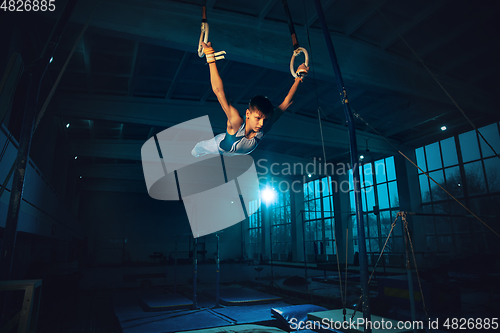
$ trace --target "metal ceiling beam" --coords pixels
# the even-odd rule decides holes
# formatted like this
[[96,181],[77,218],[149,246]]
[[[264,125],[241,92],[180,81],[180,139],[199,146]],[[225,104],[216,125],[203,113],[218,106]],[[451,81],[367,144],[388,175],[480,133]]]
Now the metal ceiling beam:
[[[226,118],[218,103],[207,103],[161,100],[150,98],[88,96],[61,94],[56,99],[58,116],[66,118],[78,118],[113,121],[119,123],[132,123],[163,127],[169,127],[205,115],[209,115],[214,132],[225,132]],[[273,126],[273,130],[266,135],[266,139],[273,139],[295,143],[314,144],[320,144],[320,138],[317,119],[312,119],[308,117],[292,114],[288,112]],[[337,147],[347,147],[347,129],[343,126],[324,122],[323,127],[326,146]],[[372,133],[358,131],[359,140],[365,137],[374,138],[374,150],[389,153],[394,150],[391,145]]]
[[117,192],[140,193],[147,194],[147,188],[145,184],[144,180],[103,179],[86,179],[85,177],[82,179],[78,179],[79,185],[79,189],[82,191],[94,191]]
[[[409,116],[408,117],[413,121],[401,122],[398,126],[394,126],[389,130],[382,132],[385,137],[390,137],[397,134],[411,129],[424,123],[432,121],[440,118],[454,111],[451,108],[443,109],[438,112],[434,111],[432,117],[425,111],[429,109],[429,105],[421,105],[404,110],[400,110]],[[436,133],[438,133],[438,128],[436,128]]]
[[395,43],[400,40],[400,36],[404,35],[416,27],[423,22],[429,20],[431,16],[443,8],[449,1],[434,1],[426,8],[422,11],[417,14],[410,20],[396,29],[392,34],[381,43],[381,48],[385,50],[391,46]]
[[[200,7],[195,5],[170,1],[145,0],[140,2],[129,0],[111,0],[103,3],[98,7],[91,24],[102,33],[106,31],[114,35],[181,50],[195,52],[198,36],[196,29],[199,25]],[[369,87],[377,87],[441,102],[450,103],[446,96],[436,89],[429,74],[419,65],[410,60],[384,51],[377,47],[337,33],[331,33],[345,80]],[[212,40],[217,49],[228,51],[226,58],[263,67],[286,71],[289,60],[289,37],[285,24],[268,20],[260,21],[250,16],[216,9],[210,11],[210,27]],[[452,95],[462,99],[459,103],[464,106],[479,110],[490,109],[493,113],[494,99],[479,88],[448,76],[443,76],[440,80],[449,87]],[[319,79],[330,79],[334,76],[323,39],[319,31],[313,29],[309,32],[312,49],[315,55],[315,67]],[[84,22],[87,17],[81,13],[87,12],[88,10],[79,10],[75,16],[76,22]],[[297,27],[297,34],[307,39],[305,27]],[[91,6],[93,2],[82,4],[80,6]],[[260,41],[255,44],[250,41]]]
[[110,159],[129,160],[141,161],[141,148],[145,141],[137,140],[116,140],[110,139],[108,140],[75,140],[69,143],[70,150],[70,154],[85,157],[93,157]]
[[128,91],[127,95],[129,96],[133,96],[134,84],[135,74],[136,70],[137,62],[139,47],[139,42],[136,41],[134,45],[134,49],[133,54],[131,67],[128,85]]
[[170,99],[170,98],[172,94],[175,89],[178,77],[181,72],[185,67],[186,64],[190,57],[191,53],[185,52],[184,53],[182,57],[174,75],[171,81],[170,86],[165,96],[165,99]]
[[[102,165],[92,165],[82,166],[78,168],[78,172],[84,177],[78,180],[80,189],[87,191],[102,191],[147,193],[142,167],[141,165],[119,164],[106,164]],[[292,183],[289,179],[300,179],[301,175],[289,175],[287,171],[293,172],[294,165],[291,163],[299,163],[305,171],[308,163],[310,163],[310,169],[319,171],[319,162],[316,161],[316,166],[314,166],[314,161],[302,159],[299,161],[292,162],[287,156],[287,160],[277,159],[269,160],[264,156],[260,157],[254,152],[253,155],[260,182],[265,183],[272,181],[274,186],[286,186],[291,187]],[[288,179],[287,184],[283,185],[281,182]],[[297,167],[295,171],[300,172],[300,167]]]
[[446,64],[441,67],[441,72],[448,73],[460,66],[464,65],[470,62],[476,58],[486,53],[491,51],[492,49],[491,45],[476,49],[478,48],[468,48],[468,52],[458,55],[452,59],[450,59]]
[[[109,164],[78,165],[76,173],[86,178],[118,179],[139,180],[144,180],[142,165],[138,164],[122,163],[123,164],[107,163]],[[305,164],[313,162],[309,159],[289,156],[284,154],[274,153],[271,156],[264,151],[255,151],[252,156],[256,165],[257,172],[263,175],[267,169],[271,172],[282,170],[289,165],[293,167],[293,164]],[[81,156],[103,157],[107,150],[96,150],[94,146],[106,146],[109,150],[111,146],[106,145],[117,141],[108,140],[104,143],[103,140],[83,140],[71,145],[70,151]],[[126,160],[136,160],[140,161],[140,148],[144,142],[141,141],[129,143],[130,152],[136,151],[139,146],[139,154],[134,154],[132,152]],[[116,149],[122,149],[124,145],[116,145]],[[118,156],[128,156],[123,153]]]
[[108,164],[80,165],[77,168],[76,174],[82,175],[85,179],[90,178],[112,179],[133,180],[140,180],[144,181],[144,176],[142,168],[142,165],[130,164],[113,164]]
[[460,37],[463,34],[475,28],[477,19],[480,19],[485,22],[489,20],[498,15],[494,10],[489,12],[481,12],[481,18],[475,17],[469,21],[462,24],[447,31],[447,33],[439,38],[432,40],[424,47],[418,50],[416,50],[418,55],[422,58],[424,58],[432,53],[438,49],[445,46],[449,43]]
[[[231,63],[233,62],[227,61],[226,61],[221,64],[223,65],[218,65],[219,76],[220,74],[221,78],[228,70],[231,66]],[[201,102],[205,102],[212,93],[213,95],[213,90],[211,86],[211,84],[207,90],[206,90],[201,99]]]
[[119,134],[118,136],[121,141],[124,137],[124,133],[123,135],[124,129],[124,124],[122,124],[124,123],[120,124],[119,130]]
[[471,82],[476,83],[490,76],[496,75],[494,76],[497,77],[499,72],[500,72],[500,68],[496,67],[498,68],[490,69],[491,70],[486,69],[479,72],[477,72],[470,78]]
[[[318,20],[318,15],[317,11],[313,11],[313,14],[309,19],[308,18],[306,24],[308,28]],[[323,5],[322,3],[323,8],[325,11],[329,9],[330,7],[334,5],[334,3],[338,0],[327,0]]]
[[327,92],[328,91],[332,90],[332,86],[324,85],[318,89],[314,86],[310,87],[311,90],[306,94],[301,94],[299,102],[294,101],[294,102],[291,107],[291,113],[295,113],[307,105],[311,105],[318,106],[319,96],[322,94]]
[[[397,119],[401,119],[399,113],[402,108],[403,103],[399,100],[391,100],[387,101],[383,100],[379,100],[372,103],[362,108],[358,113],[363,117],[370,118],[370,115],[383,115],[383,117],[378,117],[369,123],[373,128],[378,129],[382,128],[391,120]],[[379,109],[385,110],[384,112],[380,112]],[[403,112],[409,112],[408,108]],[[371,116],[372,120],[375,117]],[[403,104],[408,105],[407,102]]]
[[88,93],[92,93],[92,80],[91,71],[90,54],[91,50],[90,43],[88,35],[84,35],[80,42],[83,55],[84,59],[84,63],[85,71],[87,86],[87,91]]
[[150,131],[148,133],[146,140],[152,137],[152,136],[155,131],[155,127],[153,126],[151,126]]
[[213,9],[214,6],[217,0],[207,0],[206,2],[206,6],[207,10]]
[[388,0],[377,0],[379,1],[372,2],[367,8],[360,10],[358,14],[350,20],[351,24],[344,29],[347,36],[351,35],[372,17]]
[[[286,83],[281,83],[279,87],[277,87],[276,91],[277,92],[268,98],[271,100],[271,101],[279,99],[284,99],[288,92],[291,87],[291,86],[290,82],[284,82]],[[281,102],[282,101],[278,102],[281,103]]]
[[263,20],[274,6],[278,0],[268,0],[264,7],[260,12],[258,16],[259,21],[260,20]]
[[[130,73],[125,73],[121,74],[115,73],[111,71],[107,72],[103,71],[92,71],[93,75],[96,76],[105,76],[112,77],[125,78],[129,78],[131,77]],[[83,74],[87,75],[88,73],[90,75],[87,70],[76,69],[72,68],[73,69],[68,69],[64,72],[69,73],[74,73]],[[157,77],[153,77],[151,78],[157,79]],[[59,70],[62,68],[56,68]],[[169,79],[164,79],[167,80]]]
[[243,90],[236,98],[232,100],[232,103],[237,104],[241,101],[250,90],[254,88],[257,83],[267,74],[268,70],[263,68],[260,72],[252,81],[245,84],[246,87]]
[[96,138],[95,137],[94,125],[94,121],[92,120],[88,120],[89,128],[89,137],[92,139]]

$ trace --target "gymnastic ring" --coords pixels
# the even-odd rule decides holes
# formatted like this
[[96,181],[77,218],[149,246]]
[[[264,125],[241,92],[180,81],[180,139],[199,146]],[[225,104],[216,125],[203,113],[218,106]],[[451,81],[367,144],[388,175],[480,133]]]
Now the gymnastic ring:
[[201,42],[203,42],[206,44],[208,41],[209,30],[209,26],[207,22],[202,22],[201,25],[201,30],[200,37],[198,45],[198,55],[201,59],[204,56],[203,49]]
[[307,50],[301,47],[295,49],[292,56],[290,63],[290,71],[293,77],[295,78],[299,77],[298,76],[294,68],[294,65],[295,57],[301,53],[304,53],[305,58],[305,62],[304,63],[307,68],[308,66],[309,58]]

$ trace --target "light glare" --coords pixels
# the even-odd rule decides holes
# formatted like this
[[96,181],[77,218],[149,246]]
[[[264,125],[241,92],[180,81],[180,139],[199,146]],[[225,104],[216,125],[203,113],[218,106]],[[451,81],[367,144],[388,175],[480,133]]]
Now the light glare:
[[264,202],[268,203],[272,203],[274,200],[276,196],[276,194],[274,190],[268,187],[266,187],[262,192],[262,198]]

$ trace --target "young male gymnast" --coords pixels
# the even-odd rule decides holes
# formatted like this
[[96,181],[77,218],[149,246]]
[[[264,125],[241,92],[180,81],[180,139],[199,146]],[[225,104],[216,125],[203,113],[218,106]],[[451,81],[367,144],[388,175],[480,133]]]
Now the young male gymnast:
[[271,128],[287,109],[292,104],[294,96],[302,80],[301,76],[306,76],[309,68],[302,64],[298,67],[297,72],[300,76],[294,82],[283,102],[275,109],[267,97],[258,95],[252,98],[245,113],[245,118],[241,117],[237,109],[233,107],[227,99],[224,90],[223,83],[217,68],[215,53],[210,42],[206,44],[202,42],[203,50],[209,64],[211,85],[214,92],[221,106],[227,117],[227,125],[226,132],[215,136],[215,140],[212,139],[199,142],[192,151],[192,155],[196,157],[202,156],[208,154],[236,155],[249,154],[256,148],[262,138]]

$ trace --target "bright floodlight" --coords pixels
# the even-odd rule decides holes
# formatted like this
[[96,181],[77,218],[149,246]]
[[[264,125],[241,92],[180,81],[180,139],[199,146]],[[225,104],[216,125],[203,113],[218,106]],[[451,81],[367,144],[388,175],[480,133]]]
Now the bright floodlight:
[[362,160],[364,159],[364,155],[360,155],[359,159]]
[[448,128],[446,126],[442,126],[441,129],[443,131],[444,131]]
[[262,192],[262,200],[266,203],[271,203],[274,201],[276,194],[274,190],[268,187],[266,187]]

